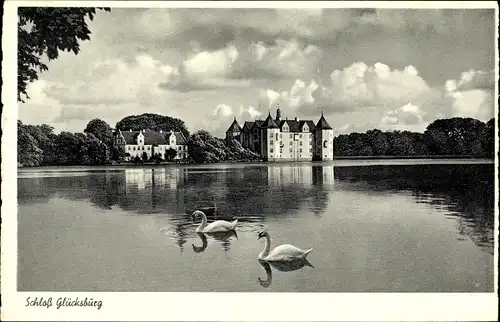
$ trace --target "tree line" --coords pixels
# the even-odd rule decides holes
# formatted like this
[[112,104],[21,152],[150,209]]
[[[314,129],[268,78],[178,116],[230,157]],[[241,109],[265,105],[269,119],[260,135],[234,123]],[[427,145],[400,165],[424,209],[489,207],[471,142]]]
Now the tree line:
[[[361,133],[342,134],[334,137],[334,153],[335,157],[378,156],[392,156],[396,157],[441,155],[452,156],[494,157],[495,131],[495,123],[493,118],[486,123],[470,118],[439,119],[430,124],[424,133],[405,131],[381,131],[376,129]],[[48,125],[27,125],[18,120],[18,165],[23,166],[75,165],[102,165],[124,161],[125,151],[115,144],[113,131],[110,125],[99,119],[92,119],[81,133],[62,132],[58,134],[54,134],[54,128]],[[202,130],[190,134],[182,120],[155,114],[143,114],[136,116],[128,116],[119,121],[115,128],[122,131],[147,129],[182,132],[187,139],[188,151],[188,162],[205,163],[248,161],[259,161],[259,155],[243,147],[236,141],[228,141],[212,136],[209,132]],[[150,160],[137,158],[132,162],[141,163],[146,161],[159,162],[164,160],[159,156],[155,156]],[[175,156],[173,152],[164,157],[170,162]]]
[[411,156],[451,156],[494,157],[495,141],[495,122],[492,118],[486,123],[476,119],[455,117],[447,119],[439,119],[430,124],[423,133],[406,131],[388,131],[384,132],[378,129],[370,130],[364,133],[354,133],[338,135],[334,139],[334,156],[340,157],[359,156],[372,157],[381,156],[392,156],[396,157]]
[[[52,126],[44,124],[40,125],[27,125],[18,120],[18,165],[26,167],[58,165],[104,165],[123,161],[127,155],[124,150],[115,144],[113,129],[105,121],[98,119],[92,119],[81,133],[73,133],[64,131],[56,135]],[[177,131],[183,133],[186,138],[188,147],[188,158],[187,162],[206,163],[229,161],[242,161],[259,160],[258,155],[244,148],[236,141],[230,142],[214,137],[207,132],[202,130],[190,134],[184,122],[176,118],[156,114],[144,113],[146,114],[128,116],[119,121],[114,128],[118,130],[127,131],[131,130],[136,131],[147,129],[158,131]],[[177,151],[173,149],[167,149],[164,156],[154,155],[149,159],[145,156],[138,156],[130,161],[135,163],[171,161],[175,158]]]

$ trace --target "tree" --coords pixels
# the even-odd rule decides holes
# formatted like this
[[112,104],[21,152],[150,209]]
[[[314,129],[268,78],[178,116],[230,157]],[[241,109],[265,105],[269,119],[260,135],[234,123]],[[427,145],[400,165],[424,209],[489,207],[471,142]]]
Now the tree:
[[119,163],[125,159],[126,157],[130,157],[130,154],[125,152],[124,147],[125,146],[121,146],[114,144],[113,144],[110,151],[110,156],[111,160],[114,160],[119,162]]
[[483,149],[485,156],[492,157],[494,157],[495,149],[495,140],[496,136],[495,131],[495,119],[493,118],[486,123],[486,127],[482,134],[482,139]]
[[163,160],[161,154],[157,153],[155,153],[152,158],[152,159],[156,164],[160,164]]
[[18,154],[17,156],[18,164],[25,166],[38,166],[42,165],[43,159],[43,151],[38,147],[38,143],[36,139],[28,132],[25,125],[23,125],[21,121],[18,121],[17,136],[18,141],[17,150]]
[[165,155],[168,160],[171,161],[177,156],[177,151],[175,149],[171,148],[170,148],[165,151]]
[[110,160],[110,151],[107,145],[92,134],[88,133],[82,145],[81,154],[82,164],[89,165],[97,165],[108,164]]
[[182,132],[185,137],[189,137],[189,132],[185,124],[182,120],[172,117],[149,113],[145,113],[137,116],[135,115],[126,117],[119,121],[116,125],[116,129],[119,130],[126,131],[130,130],[137,131],[141,130],[150,129],[156,131],[170,131],[170,130]]
[[484,154],[481,139],[482,134],[486,128],[486,124],[476,119],[456,117],[448,119],[440,119],[435,121],[428,126],[424,134],[428,147],[433,154],[469,155],[474,155],[478,156]]
[[376,155],[381,156],[386,154],[388,148],[388,144],[384,133],[377,129],[373,129],[375,130],[370,130],[366,132],[366,134],[370,143],[372,149],[373,155]]
[[[38,73],[49,70],[47,65],[41,61],[44,54],[49,60],[58,59],[59,51],[73,51],[75,55],[79,53],[80,49],[80,41],[90,40],[91,33],[85,20],[87,17],[92,21],[96,12],[96,8],[61,8],[19,7],[18,13],[18,102],[24,102],[23,97],[30,99],[27,90],[27,85],[32,82],[38,79]],[[97,8],[99,10],[111,11],[109,8]]]
[[109,124],[102,120],[96,118],[89,122],[84,130],[84,133],[93,134],[96,138],[100,140],[110,148],[113,144],[113,133],[111,128]]

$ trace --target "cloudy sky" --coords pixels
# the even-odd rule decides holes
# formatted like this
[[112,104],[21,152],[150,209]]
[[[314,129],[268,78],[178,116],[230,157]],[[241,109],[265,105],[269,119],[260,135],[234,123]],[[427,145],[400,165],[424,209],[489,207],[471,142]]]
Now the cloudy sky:
[[59,131],[81,132],[91,118],[101,118],[113,126],[124,116],[146,113],[157,113],[183,119],[191,132],[201,128],[221,137],[235,115],[240,122],[266,116],[279,105],[284,117],[317,119],[321,111],[339,134],[376,128],[387,130],[404,129],[423,131],[428,124],[438,118],[458,116],[476,118],[486,121],[494,115],[494,90],[495,26],[493,10],[464,10],[322,9],[159,9],[113,8],[111,12],[99,12],[90,24],[91,40],[83,43],[79,54],[63,53],[59,59],[48,63],[49,70],[27,88],[32,99],[19,106],[19,119],[28,124],[49,123]]

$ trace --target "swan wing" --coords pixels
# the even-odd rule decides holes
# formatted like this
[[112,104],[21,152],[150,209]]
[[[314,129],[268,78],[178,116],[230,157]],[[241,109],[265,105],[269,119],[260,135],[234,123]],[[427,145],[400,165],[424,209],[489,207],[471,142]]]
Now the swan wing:
[[306,252],[306,251],[289,244],[286,244],[278,246],[272,250],[266,258],[268,260],[277,261],[290,260],[303,257]]
[[204,229],[205,232],[222,232],[232,230],[234,229],[234,224],[223,220],[217,220],[207,225]]

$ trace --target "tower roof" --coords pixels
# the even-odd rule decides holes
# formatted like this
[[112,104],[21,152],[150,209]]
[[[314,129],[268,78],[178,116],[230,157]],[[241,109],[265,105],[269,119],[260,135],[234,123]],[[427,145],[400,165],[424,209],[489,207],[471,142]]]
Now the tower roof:
[[328,123],[324,117],[322,112],[321,115],[321,116],[315,128],[316,129],[329,130],[333,129],[332,128]]
[[241,130],[242,130],[240,126],[236,120],[236,118],[234,118],[233,122],[226,132],[241,132]]
[[278,128],[277,124],[275,122],[271,116],[271,115],[270,111],[269,114],[265,121],[264,122],[260,127],[263,128]]

